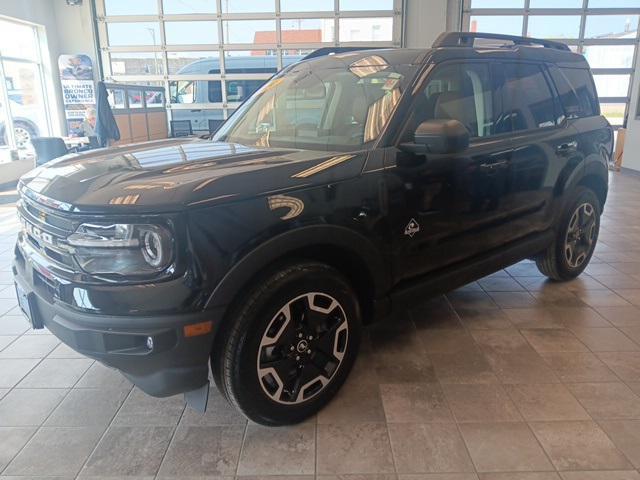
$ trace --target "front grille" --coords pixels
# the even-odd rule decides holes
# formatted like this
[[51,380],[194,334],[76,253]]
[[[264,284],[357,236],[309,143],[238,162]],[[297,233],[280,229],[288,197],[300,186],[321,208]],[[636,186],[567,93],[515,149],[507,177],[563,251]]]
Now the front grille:
[[24,208],[35,218],[42,221],[47,225],[65,232],[72,232],[74,229],[74,225],[72,220],[54,214],[48,213],[34,202],[30,200],[24,200]]
[[22,232],[26,241],[43,256],[53,263],[69,268],[76,265],[70,253],[66,238],[75,231],[78,224],[71,219],[22,195],[17,207],[19,216],[22,226]]

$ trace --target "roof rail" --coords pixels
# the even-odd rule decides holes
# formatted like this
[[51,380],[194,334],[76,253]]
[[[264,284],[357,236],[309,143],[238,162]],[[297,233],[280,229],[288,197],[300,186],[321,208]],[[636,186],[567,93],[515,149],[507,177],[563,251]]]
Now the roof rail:
[[344,53],[354,51],[380,49],[389,47],[363,46],[356,47],[325,47],[317,49],[310,53],[305,56],[302,60],[306,60],[319,57],[333,54]]
[[469,32],[443,32],[434,42],[431,48],[446,47],[473,47],[476,39],[502,40],[511,42],[515,45],[535,46],[537,45],[546,48],[567,51],[571,49],[564,43],[548,40],[519,36],[489,33]]

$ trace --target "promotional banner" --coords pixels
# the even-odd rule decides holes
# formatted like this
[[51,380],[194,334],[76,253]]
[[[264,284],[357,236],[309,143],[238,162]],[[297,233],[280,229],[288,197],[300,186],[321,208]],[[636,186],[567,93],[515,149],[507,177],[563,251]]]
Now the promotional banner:
[[62,87],[64,104],[69,136],[86,136],[93,135],[92,130],[95,124],[95,87],[93,77],[93,69],[92,60],[86,55],[79,54],[75,55],[60,55],[58,61],[59,70]]

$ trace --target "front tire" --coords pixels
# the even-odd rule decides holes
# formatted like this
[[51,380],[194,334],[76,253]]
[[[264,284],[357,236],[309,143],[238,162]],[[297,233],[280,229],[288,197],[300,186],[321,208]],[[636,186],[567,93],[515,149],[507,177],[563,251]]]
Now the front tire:
[[601,206],[598,198],[592,190],[584,187],[578,187],[573,199],[568,205],[558,224],[554,243],[535,260],[539,271],[551,279],[559,281],[566,281],[575,278],[582,273],[587,266],[593,254],[598,238],[600,224]]
[[334,396],[346,379],[356,358],[361,334],[361,318],[357,297],[346,279],[333,267],[313,262],[304,262],[281,267],[266,277],[264,281],[250,289],[243,300],[227,319],[228,325],[212,354],[212,367],[217,383],[229,401],[251,420],[264,425],[283,425],[297,423],[316,413]]

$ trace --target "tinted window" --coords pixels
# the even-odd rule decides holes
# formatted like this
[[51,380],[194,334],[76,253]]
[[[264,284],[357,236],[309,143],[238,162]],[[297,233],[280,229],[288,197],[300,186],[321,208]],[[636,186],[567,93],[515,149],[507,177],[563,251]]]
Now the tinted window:
[[[245,100],[260,88],[267,80],[227,80],[226,86],[227,90],[227,102],[241,102]],[[220,81],[208,81],[208,102],[222,102],[222,89]]]
[[245,100],[258,90],[267,80],[227,80],[226,86],[227,90],[227,102],[240,102]]
[[208,81],[208,101],[214,103],[218,103],[222,102],[222,87],[220,81]]
[[599,107],[593,83],[589,71],[585,69],[563,68],[552,67],[550,70],[552,78],[559,92],[560,98],[566,113],[567,117],[572,118],[599,115]]
[[445,65],[439,68],[431,75],[424,92],[424,98],[420,98],[415,108],[415,127],[424,120],[441,119],[452,119],[460,121],[469,131],[472,137],[490,136],[493,132],[493,107],[491,83],[489,69],[486,64],[476,63],[462,64]]
[[504,76],[501,90],[503,108],[499,128],[499,133],[548,127],[556,125],[556,110],[553,96],[546,79],[540,67],[533,64],[503,64],[503,70]]

